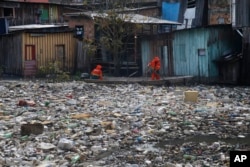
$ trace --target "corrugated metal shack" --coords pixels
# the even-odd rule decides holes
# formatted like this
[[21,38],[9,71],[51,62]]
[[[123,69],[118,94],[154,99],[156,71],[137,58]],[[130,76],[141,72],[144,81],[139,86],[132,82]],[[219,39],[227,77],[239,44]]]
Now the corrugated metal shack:
[[4,35],[0,36],[0,65],[4,66],[5,70],[5,73],[9,74],[29,76],[31,75],[35,75],[39,67],[48,65],[49,62],[57,62],[62,70],[71,72],[74,70],[75,58],[75,46],[76,42],[72,32],[68,28],[68,26],[62,25],[26,25],[22,26],[17,26],[9,27],[9,34]]
[[173,51],[174,57],[173,61],[174,71],[174,75],[190,75],[198,77],[201,80],[207,80],[211,82],[215,80],[219,80],[225,82],[231,81],[238,82],[235,79],[239,75],[233,71],[233,69],[228,68],[228,71],[225,72],[236,76],[228,77],[224,81],[225,77],[220,77],[219,73],[220,73],[218,65],[215,61],[219,59],[223,56],[225,51],[231,50],[238,53],[240,52],[239,48],[237,47],[237,43],[241,43],[240,38],[235,38],[236,32],[232,30],[231,25],[218,25],[204,28],[197,28],[186,30],[178,31],[174,32],[173,39]]
[[220,70],[216,61],[222,57],[224,52],[228,50],[236,51],[238,54],[240,51],[236,44],[241,43],[240,38],[234,38],[236,33],[237,32],[233,31],[230,25],[219,25],[217,26],[212,26],[204,28],[197,28],[187,29],[175,31],[171,33],[164,33],[154,37],[150,36],[141,39],[142,64],[144,64],[143,73],[145,76],[147,73],[147,69],[146,65],[154,55],[159,55],[162,61],[162,65],[161,74],[164,76],[183,76],[188,75],[193,76],[202,81],[206,81],[210,82],[218,80],[223,81],[221,82],[235,81],[238,75],[235,71],[235,68],[227,68],[227,78],[220,75],[222,73],[226,71],[220,71]]
[[[234,13],[234,9],[231,1],[225,0],[186,0],[188,1],[182,0],[162,0],[162,10],[163,17],[167,12],[166,18],[183,23],[177,26],[171,38],[169,34],[168,41],[173,41],[168,43],[165,49],[160,49],[163,56],[163,60],[166,65],[167,62],[169,72],[165,72],[165,74],[172,75],[192,75],[202,80],[207,80],[209,81],[218,80],[222,82],[231,82],[238,83],[240,74],[239,65],[241,54],[241,38],[238,32],[233,30],[231,26],[232,20],[231,13]],[[226,60],[221,58],[232,54],[234,59]],[[154,46],[147,50],[153,50]],[[172,5],[174,8],[169,9]],[[228,55],[224,54],[229,51]],[[235,0],[237,4],[239,1]],[[242,4],[246,5],[245,0],[244,3]],[[162,46],[157,47],[162,48]]]

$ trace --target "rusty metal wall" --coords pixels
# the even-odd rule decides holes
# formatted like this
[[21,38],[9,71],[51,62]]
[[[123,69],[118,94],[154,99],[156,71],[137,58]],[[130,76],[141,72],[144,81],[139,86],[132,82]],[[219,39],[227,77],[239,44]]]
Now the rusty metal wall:
[[231,24],[231,0],[209,0],[208,3],[208,18],[209,16],[208,23],[209,25],[226,24]]
[[0,36],[0,66],[4,66],[5,68],[5,72],[9,74],[21,75],[22,71],[22,37],[20,33],[16,33],[18,34],[10,34],[2,36]]

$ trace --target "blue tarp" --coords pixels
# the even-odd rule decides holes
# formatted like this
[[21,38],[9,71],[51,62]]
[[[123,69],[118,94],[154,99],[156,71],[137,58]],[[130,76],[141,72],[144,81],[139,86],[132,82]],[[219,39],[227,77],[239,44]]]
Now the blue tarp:
[[164,19],[172,21],[178,21],[179,11],[180,7],[180,3],[176,2],[178,3],[174,3],[162,2],[162,19]]

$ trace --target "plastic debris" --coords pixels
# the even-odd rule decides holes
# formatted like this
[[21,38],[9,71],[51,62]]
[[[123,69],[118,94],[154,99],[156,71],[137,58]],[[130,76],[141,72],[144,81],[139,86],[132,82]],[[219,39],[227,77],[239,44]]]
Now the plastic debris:
[[[179,86],[145,86],[138,84],[108,84],[110,85],[87,83],[83,81],[52,83],[48,83],[44,81],[7,81],[1,81],[0,92],[0,162],[1,166],[38,166],[42,167],[55,166],[91,166],[95,167],[122,166],[132,167],[143,166],[164,166],[173,167],[212,166],[216,167],[229,166],[229,150],[250,150],[249,124],[250,118],[250,92],[250,88],[244,87],[195,85],[191,87]],[[185,92],[189,91],[196,92],[194,97],[186,101]]]

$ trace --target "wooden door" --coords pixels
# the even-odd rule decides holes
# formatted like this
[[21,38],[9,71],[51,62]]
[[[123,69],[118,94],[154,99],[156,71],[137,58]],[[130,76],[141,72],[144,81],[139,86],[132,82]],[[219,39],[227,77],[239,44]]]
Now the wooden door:
[[25,45],[25,53],[24,68],[24,74],[25,78],[27,76],[35,76],[37,68],[36,63],[35,47],[35,45]]
[[55,51],[56,55],[56,60],[58,64],[59,69],[63,71],[67,70],[65,69],[65,63],[66,59],[65,61],[65,45],[56,45],[56,53]]

